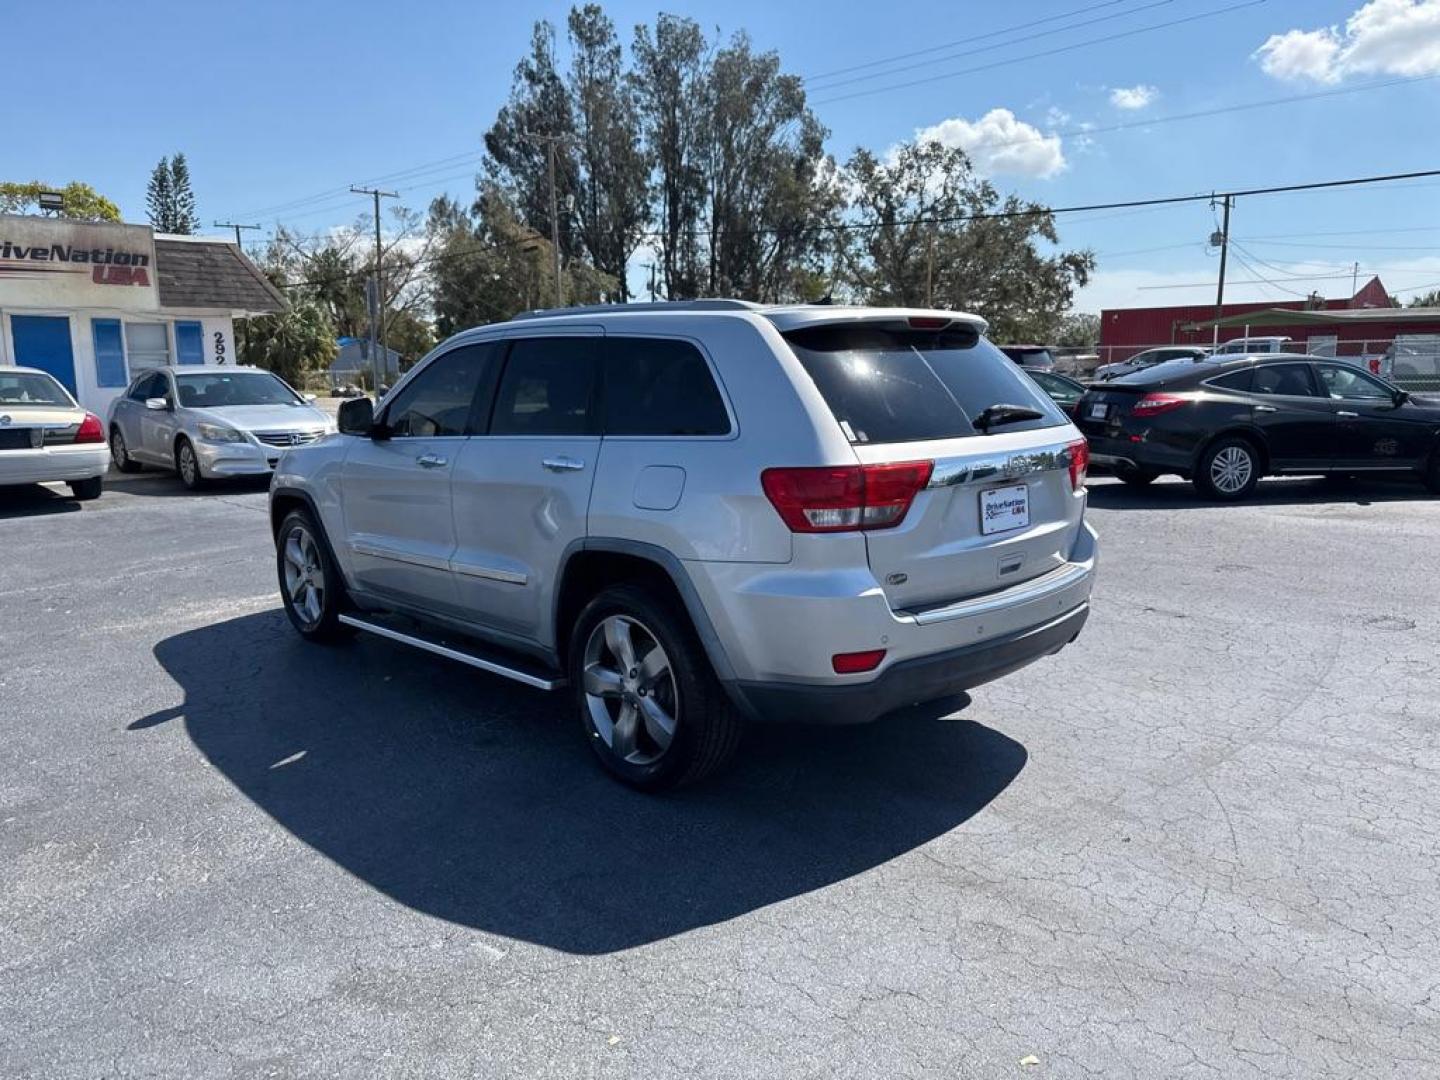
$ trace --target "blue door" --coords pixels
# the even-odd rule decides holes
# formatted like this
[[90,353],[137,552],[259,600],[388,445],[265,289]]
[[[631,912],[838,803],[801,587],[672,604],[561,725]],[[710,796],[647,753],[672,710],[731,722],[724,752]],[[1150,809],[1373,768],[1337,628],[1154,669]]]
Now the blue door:
[[73,395],[78,395],[75,374],[69,319],[65,317],[12,315],[10,319],[16,365],[41,369],[55,377]]

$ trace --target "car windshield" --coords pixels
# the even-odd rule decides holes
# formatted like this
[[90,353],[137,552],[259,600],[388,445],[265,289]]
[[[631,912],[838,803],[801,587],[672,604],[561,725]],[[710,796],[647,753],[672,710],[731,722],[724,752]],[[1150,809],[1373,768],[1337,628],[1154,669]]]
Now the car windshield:
[[275,375],[267,372],[226,372],[176,375],[176,380],[180,406],[186,408],[211,409],[238,406],[281,404],[294,405],[304,404],[303,400]]
[[1039,417],[1014,420],[995,430],[1020,431],[1065,424],[1066,418],[1044,393],[995,347],[972,330],[917,331],[865,325],[817,327],[788,333],[787,339],[852,444],[887,443],[976,435],[975,419],[988,407],[1004,404],[1033,409]]
[[23,406],[27,405],[75,407],[66,391],[50,376],[38,373],[17,372],[0,374],[0,405],[11,406]]

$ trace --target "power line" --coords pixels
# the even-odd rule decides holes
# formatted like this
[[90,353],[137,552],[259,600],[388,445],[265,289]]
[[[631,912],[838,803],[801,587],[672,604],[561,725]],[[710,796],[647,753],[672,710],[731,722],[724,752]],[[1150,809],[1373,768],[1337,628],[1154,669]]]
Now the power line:
[[834,76],[884,65],[910,57],[930,54],[943,51],[976,41],[987,39],[1100,9],[1114,6],[1128,0],[1107,0],[1095,4],[1024,23],[992,31],[966,39],[953,41],[923,49],[897,54],[872,61],[802,77],[805,83],[824,80]]
[[[881,222],[837,222],[791,228],[762,227],[722,230],[715,234],[766,235],[776,234],[795,235],[810,232],[854,231],[922,225],[952,224],[970,221],[995,220],[1172,205],[1244,197],[1351,187],[1426,177],[1440,176],[1440,169],[1244,189],[1203,194],[1192,194],[1058,207],[1031,206],[1025,209],[993,211],[954,215],[920,217]],[[534,243],[534,237],[528,236],[515,241],[448,255],[430,256],[415,260],[414,266],[501,250],[519,243]],[[639,234],[642,238],[659,239],[665,234],[651,230]],[[284,287],[293,288],[322,283],[317,281],[291,283]],[[707,233],[704,229],[689,234],[696,237]],[[1143,288],[1186,287],[1191,286],[1152,286]]]
[[1267,0],[1243,0],[1241,2],[1197,14],[1086,40],[987,64],[874,88],[859,90],[846,94],[819,99],[811,104],[817,105],[830,103],[932,83],[1030,60],[1042,58],[1127,38],[1157,30],[1190,23],[1262,4]]
[[[1009,41],[998,42],[981,48],[969,49],[951,54],[908,64],[901,68],[855,76],[830,83],[818,89],[818,93],[827,93],[840,87],[901,74],[907,70],[945,63],[1032,41],[1136,14],[1172,3],[1176,0],[1150,0],[1152,1],[1130,10],[1118,12],[1025,36]],[[910,56],[936,51],[936,49],[919,50]],[[811,80],[806,80],[807,89]]]

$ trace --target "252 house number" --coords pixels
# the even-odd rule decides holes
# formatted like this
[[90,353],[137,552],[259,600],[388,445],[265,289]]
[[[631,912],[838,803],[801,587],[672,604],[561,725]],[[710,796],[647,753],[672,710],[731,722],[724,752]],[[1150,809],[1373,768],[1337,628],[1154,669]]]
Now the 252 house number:
[[224,335],[221,331],[214,332],[214,362],[218,365],[223,365],[228,363],[226,352],[226,345]]

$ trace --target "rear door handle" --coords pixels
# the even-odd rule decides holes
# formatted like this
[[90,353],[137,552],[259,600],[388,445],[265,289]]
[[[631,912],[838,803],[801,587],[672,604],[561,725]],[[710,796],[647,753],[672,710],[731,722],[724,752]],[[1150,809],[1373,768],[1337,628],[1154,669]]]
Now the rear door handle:
[[1358,418],[1358,413],[1352,411],[1340,410],[1335,414],[1338,418]]
[[439,468],[443,467],[448,464],[448,459],[432,453],[426,453],[416,458],[416,462],[420,467],[428,469]]
[[1276,407],[1267,405],[1256,405],[1254,408],[1256,412],[1263,413],[1274,413],[1277,411]]
[[542,465],[548,470],[556,472],[573,471],[579,471],[584,469],[585,465],[583,461],[563,455],[555,457],[549,457],[542,460]]

